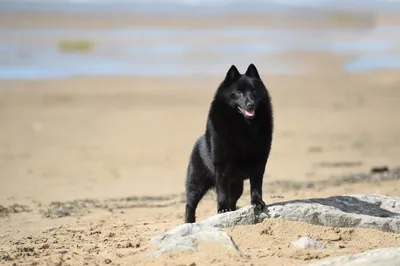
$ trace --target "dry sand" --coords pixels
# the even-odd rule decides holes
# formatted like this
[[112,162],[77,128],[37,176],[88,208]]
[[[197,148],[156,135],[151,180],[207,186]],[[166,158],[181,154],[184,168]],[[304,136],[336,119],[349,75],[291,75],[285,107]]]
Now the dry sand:
[[[379,247],[400,246],[400,235],[368,229],[337,229],[280,220],[268,220],[261,224],[225,229],[249,257],[243,258],[212,243],[201,244],[197,253],[187,251],[167,254],[155,260],[146,256],[153,248],[149,243],[149,238],[183,223],[184,203],[180,197],[184,187],[185,172],[190,151],[195,140],[204,130],[207,111],[219,78],[199,79],[118,77],[85,77],[64,80],[0,81],[0,205],[20,213],[9,213],[0,218],[0,264],[9,265],[15,262],[19,265],[80,265],[84,264],[137,265],[296,265],[326,257],[363,251]],[[398,119],[400,112],[400,71],[386,71],[358,74],[345,74],[336,69],[341,60],[327,55],[296,54],[297,59],[305,61],[313,74],[288,76],[262,76],[270,91],[275,109],[276,128],[271,156],[266,171],[266,181],[279,180],[325,180],[335,175],[368,170],[374,166],[398,166],[400,150],[400,126]],[[291,189],[271,193],[266,189],[264,196],[266,202],[354,193],[376,193],[393,196],[400,195],[400,181],[384,181],[376,183],[345,184],[338,187],[326,187],[319,189]],[[64,202],[77,199],[113,200],[122,204],[122,208],[102,208],[53,219],[40,211],[55,201]],[[290,247],[290,242],[297,239],[299,235],[312,237],[327,243],[327,250],[300,250]],[[216,204],[212,193],[200,203],[197,215],[199,220],[215,214]],[[240,207],[249,204],[248,182],[246,192],[240,200]],[[149,200],[131,198],[132,206],[127,205],[129,196],[153,196]]]

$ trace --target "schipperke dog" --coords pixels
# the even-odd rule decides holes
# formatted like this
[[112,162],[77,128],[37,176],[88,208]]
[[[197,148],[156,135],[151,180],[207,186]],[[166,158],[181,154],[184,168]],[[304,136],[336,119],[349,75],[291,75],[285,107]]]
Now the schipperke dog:
[[217,198],[217,212],[221,213],[236,210],[236,204],[243,192],[244,180],[250,179],[251,199],[251,204],[261,211],[265,206],[262,195],[263,176],[270,152],[273,134],[273,114],[270,96],[254,64],[250,64],[244,74],[239,73],[235,65],[231,66],[222,82],[217,89],[210,107],[207,120],[205,134],[198,138],[191,153],[187,170],[186,187],[186,204],[185,223],[191,223],[195,222],[196,209],[201,199],[209,189],[216,188]]

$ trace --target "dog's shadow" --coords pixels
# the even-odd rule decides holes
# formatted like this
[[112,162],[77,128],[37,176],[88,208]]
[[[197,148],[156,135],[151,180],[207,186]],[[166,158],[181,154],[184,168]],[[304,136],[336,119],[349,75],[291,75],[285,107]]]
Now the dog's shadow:
[[343,212],[363,215],[386,218],[387,217],[400,217],[400,213],[396,213],[382,208],[380,205],[361,200],[355,197],[349,196],[333,196],[326,198],[315,198],[300,200],[295,200],[270,204],[265,206],[264,210],[255,210],[256,214],[261,214],[261,212],[267,212],[269,207],[280,206],[290,204],[300,203],[307,204],[315,204],[315,203],[327,206],[336,208]]

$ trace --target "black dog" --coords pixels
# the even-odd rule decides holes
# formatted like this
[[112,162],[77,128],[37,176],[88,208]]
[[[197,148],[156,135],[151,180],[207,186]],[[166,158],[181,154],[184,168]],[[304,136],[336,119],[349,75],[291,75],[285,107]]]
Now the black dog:
[[223,81],[219,86],[210,107],[206,127],[206,132],[196,142],[193,148],[187,170],[186,189],[186,206],[185,223],[194,223],[197,205],[208,190],[215,187],[217,194],[217,212],[219,213],[236,210],[236,204],[243,192],[244,180],[250,179],[251,191],[251,204],[255,205],[257,209],[263,209],[265,204],[262,198],[262,191],[263,177],[267,161],[270,153],[273,131],[273,117],[271,101],[269,94],[261,79],[255,66],[250,64],[245,74],[240,74],[237,68],[232,65]]

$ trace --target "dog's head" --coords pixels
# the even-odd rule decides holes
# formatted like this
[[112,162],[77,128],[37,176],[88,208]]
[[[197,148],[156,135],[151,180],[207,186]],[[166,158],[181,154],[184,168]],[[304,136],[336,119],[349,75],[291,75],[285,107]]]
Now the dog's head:
[[264,95],[265,88],[261,80],[257,70],[254,64],[250,64],[244,74],[239,73],[239,72],[235,65],[232,65],[228,71],[225,78],[220,87],[217,93],[222,100],[241,114],[248,119],[252,119],[255,117],[259,103],[263,99]]

